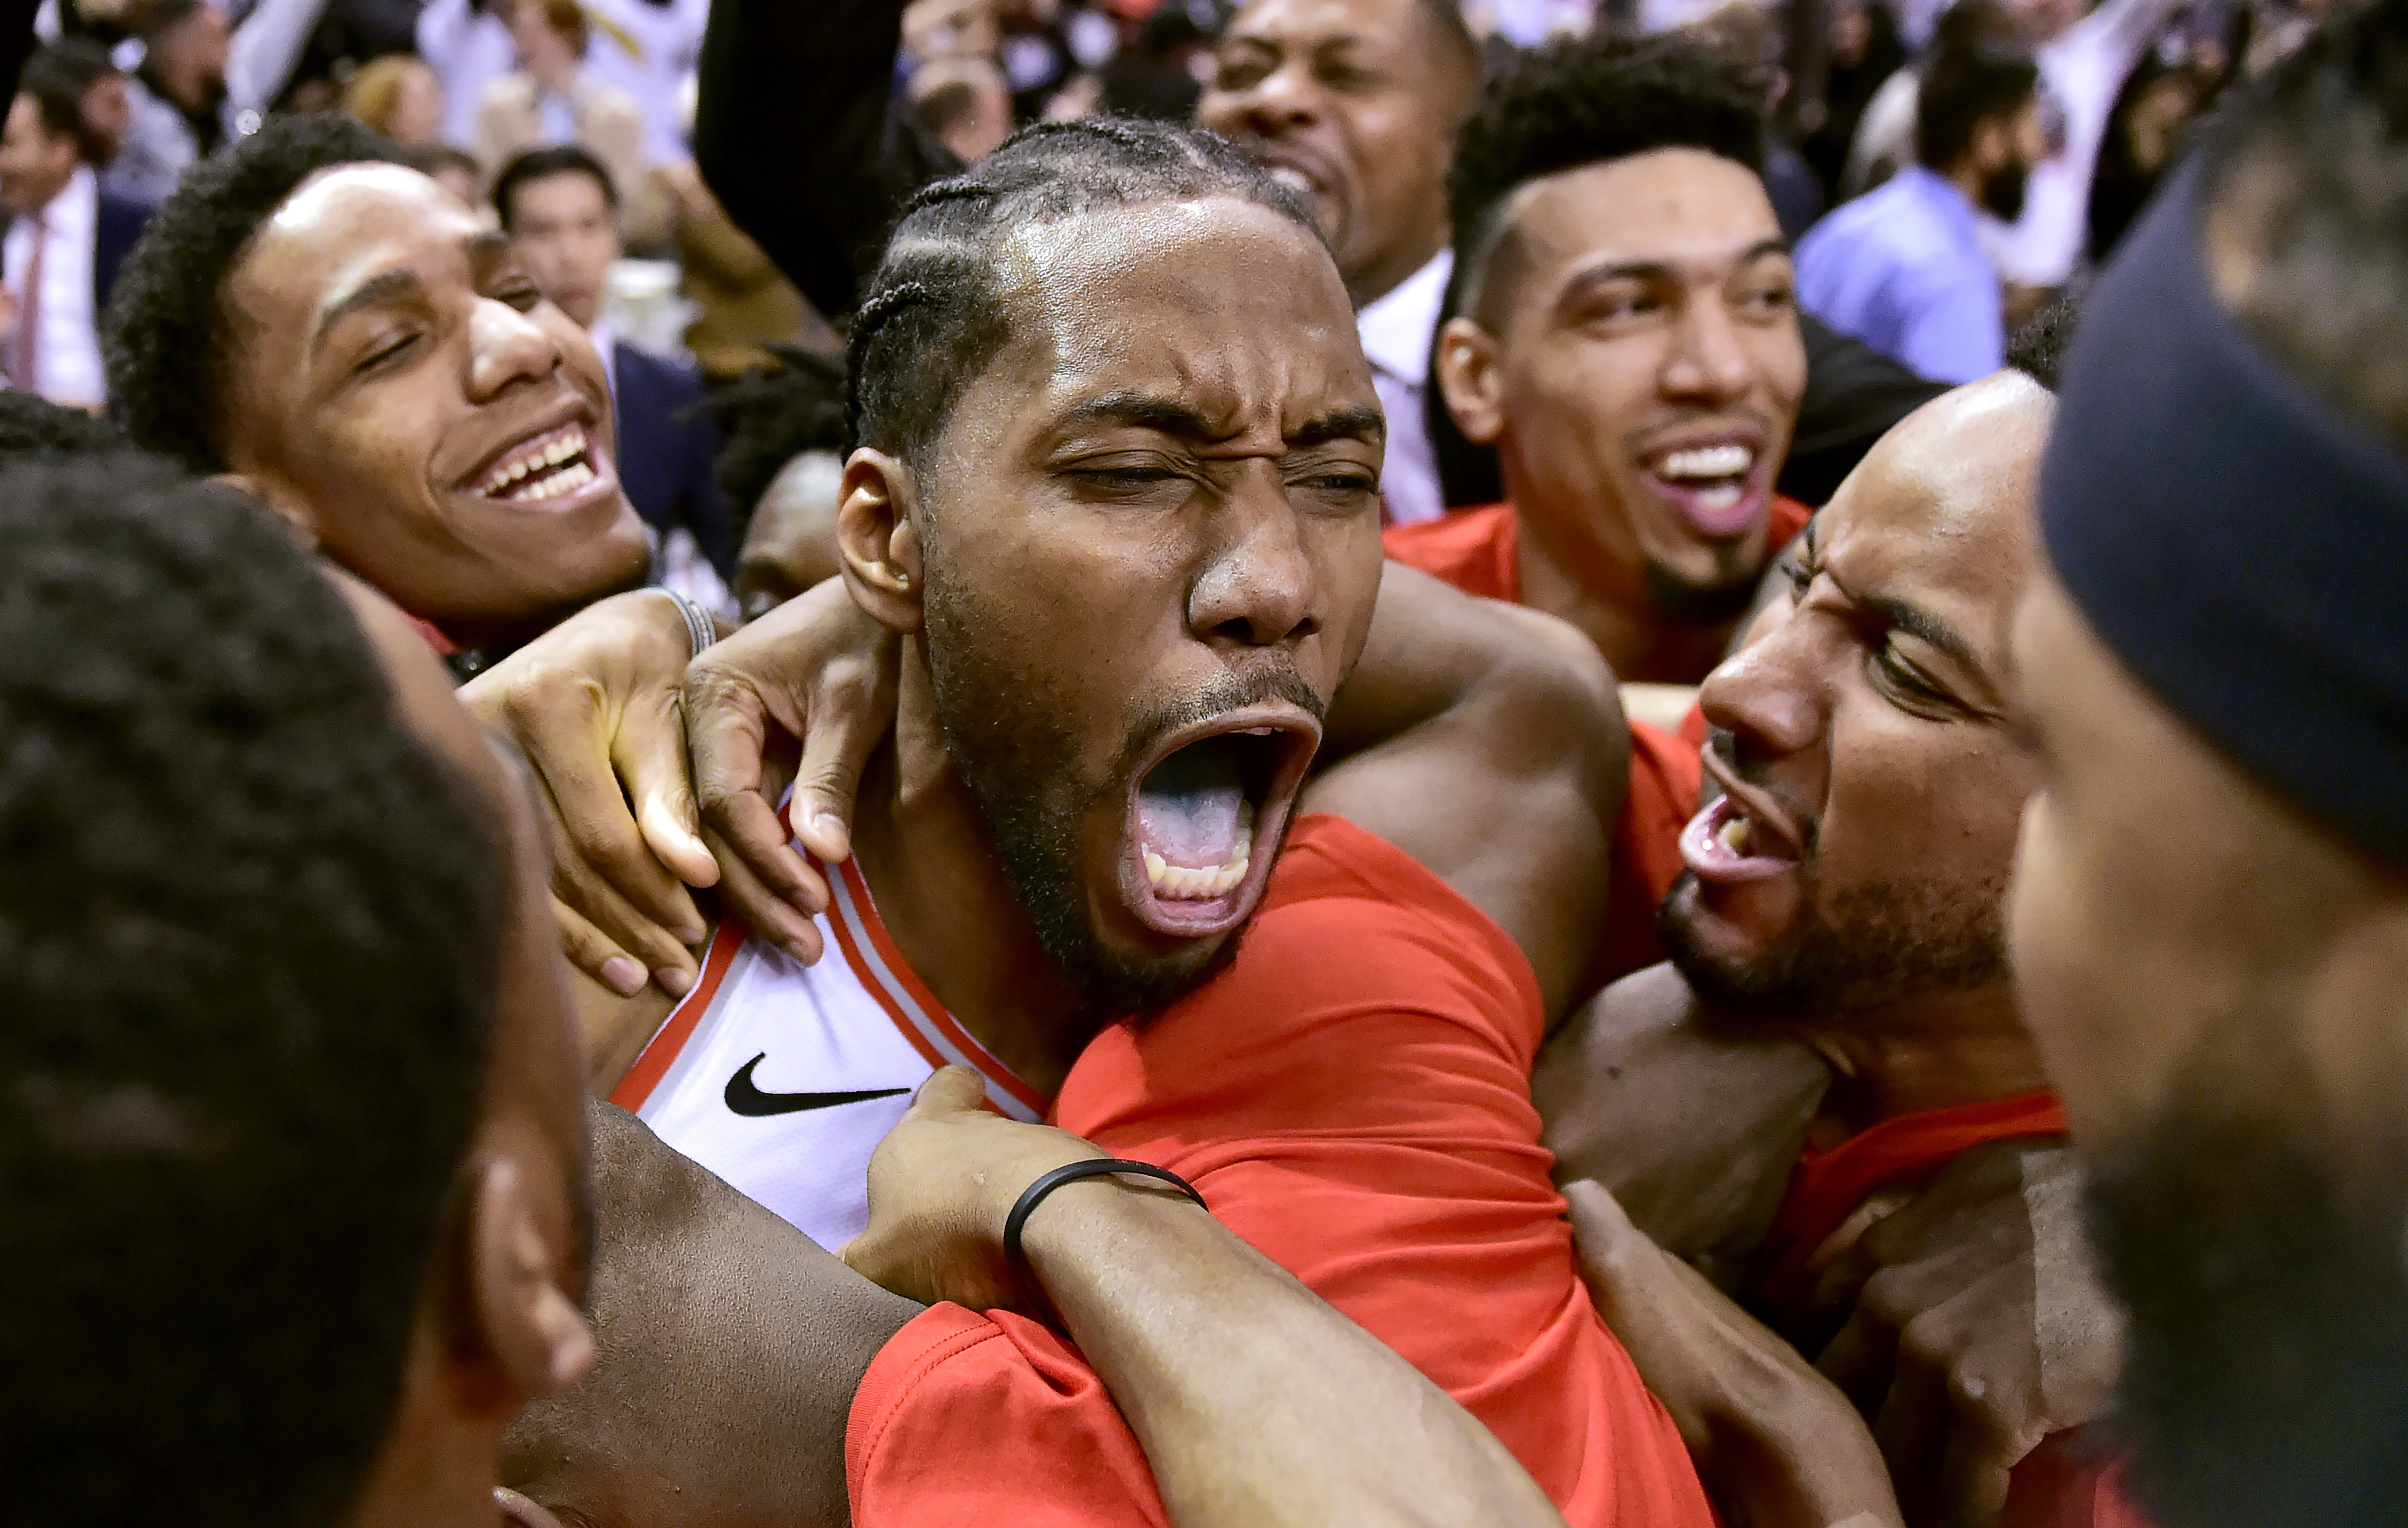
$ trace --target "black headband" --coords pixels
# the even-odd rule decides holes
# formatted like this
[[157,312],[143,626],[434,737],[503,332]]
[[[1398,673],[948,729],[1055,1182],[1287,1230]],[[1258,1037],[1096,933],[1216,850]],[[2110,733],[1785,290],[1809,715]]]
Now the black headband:
[[2392,861],[2408,861],[2408,457],[2307,392],[2252,342],[2215,301],[2200,260],[2200,174],[2195,164],[2177,176],[2130,235],[2087,302],[2066,365],[2062,400],[2042,469],[2040,500],[2044,544],[2061,582],[2095,631],[2137,678],[2204,736],[2296,806]]

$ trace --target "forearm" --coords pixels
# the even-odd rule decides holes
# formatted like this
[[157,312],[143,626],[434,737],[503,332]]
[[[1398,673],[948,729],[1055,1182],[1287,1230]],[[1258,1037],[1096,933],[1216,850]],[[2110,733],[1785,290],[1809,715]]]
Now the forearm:
[[1558,1524],[1562,1520],[1522,1468],[1483,1426],[1400,1358],[1185,1200],[1093,1179],[1067,1186],[1030,1221],[1025,1244],[1034,1272],[1141,1442],[1166,1505],[1181,1528],[1294,1524]]

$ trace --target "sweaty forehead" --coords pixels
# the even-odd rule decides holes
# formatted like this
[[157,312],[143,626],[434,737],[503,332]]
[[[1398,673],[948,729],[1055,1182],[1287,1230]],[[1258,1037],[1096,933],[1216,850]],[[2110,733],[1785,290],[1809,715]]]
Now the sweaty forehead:
[[1903,599],[1942,614],[1995,672],[2001,666],[2014,607],[2037,563],[2036,496],[2039,466],[2055,405],[2051,395],[2031,379],[2011,371],[1950,392],[1908,417],[1881,440],[1818,518],[1814,530],[1816,560],[1854,593]]
[[1311,47],[1340,37],[1350,37],[1367,48],[1421,56],[1424,36],[1417,29],[1432,24],[1420,11],[1431,0],[1259,0],[1244,7],[1231,22],[1225,36],[1229,40],[1258,39],[1292,47]]
[[1176,402],[1233,432],[1249,422],[1276,420],[1289,427],[1345,408],[1376,408],[1377,401],[1345,292],[1329,254],[1310,231],[1268,207],[1229,197],[1109,208],[1021,230],[1009,238],[998,263],[997,288],[1010,324],[1008,342],[972,391],[1038,426],[1096,396],[1126,392]]

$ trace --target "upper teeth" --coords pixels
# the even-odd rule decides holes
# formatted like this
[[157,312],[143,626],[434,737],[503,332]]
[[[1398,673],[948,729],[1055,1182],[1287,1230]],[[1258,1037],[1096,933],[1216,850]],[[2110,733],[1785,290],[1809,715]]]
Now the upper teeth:
[[[572,426],[545,443],[528,448],[496,466],[478,487],[477,492],[487,496],[500,495],[532,472],[581,456],[587,450],[587,438],[581,427]],[[581,464],[560,475],[560,481],[536,485],[550,492],[530,491],[524,497],[547,497],[593,479],[592,471]],[[565,481],[581,472],[583,476],[572,484]]]
[[1675,451],[1665,457],[1658,470],[1660,476],[1678,478],[1713,478],[1736,477],[1744,474],[1753,466],[1755,452],[1744,445],[1732,444]]
[[1237,842],[1232,859],[1221,865],[1196,867],[1171,865],[1152,848],[1142,850],[1142,858],[1154,891],[1164,900],[1212,900],[1231,893],[1245,878],[1249,866],[1255,815],[1252,802],[1243,802],[1239,810]]
[[1313,188],[1312,180],[1300,171],[1285,165],[1276,165],[1269,168],[1268,172],[1270,178],[1294,190],[1310,193]]

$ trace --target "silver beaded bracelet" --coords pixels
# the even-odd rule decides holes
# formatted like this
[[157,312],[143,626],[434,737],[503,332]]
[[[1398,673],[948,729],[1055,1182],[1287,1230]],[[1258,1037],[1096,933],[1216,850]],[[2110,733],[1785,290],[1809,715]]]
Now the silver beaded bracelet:
[[709,611],[693,598],[678,592],[664,588],[657,591],[673,601],[683,617],[688,629],[690,643],[690,660],[714,644],[717,639],[716,624]]

